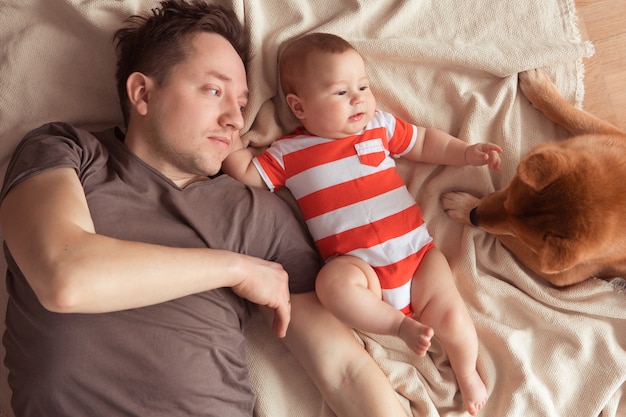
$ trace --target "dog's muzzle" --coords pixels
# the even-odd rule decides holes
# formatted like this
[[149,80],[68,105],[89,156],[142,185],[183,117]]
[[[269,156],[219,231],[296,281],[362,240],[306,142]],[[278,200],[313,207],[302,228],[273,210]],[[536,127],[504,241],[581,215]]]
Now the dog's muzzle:
[[477,207],[475,207],[470,211],[469,215],[469,219],[472,225],[476,226],[477,228],[479,225],[479,224],[477,216]]

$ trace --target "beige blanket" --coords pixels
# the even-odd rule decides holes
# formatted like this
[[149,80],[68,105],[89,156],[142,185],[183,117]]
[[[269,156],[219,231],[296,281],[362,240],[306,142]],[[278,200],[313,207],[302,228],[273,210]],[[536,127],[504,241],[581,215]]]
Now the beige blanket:
[[[261,146],[295,126],[277,88],[276,60],[281,41],[312,30],[334,32],[353,42],[366,58],[379,106],[419,125],[439,127],[467,141],[492,141],[504,147],[502,172],[495,174],[484,168],[458,168],[402,163],[400,168],[423,213],[437,244],[447,256],[476,325],[480,342],[479,367],[486,379],[491,397],[481,416],[550,416],[617,417],[626,415],[626,299],[622,280],[604,281],[593,280],[566,290],[552,290],[517,263],[493,237],[450,221],[442,211],[438,196],[444,191],[463,190],[483,195],[507,185],[521,156],[538,142],[567,136],[530,107],[517,88],[517,72],[540,66],[548,71],[565,97],[578,104],[583,96],[581,59],[593,52],[591,44],[581,42],[576,24],[573,0],[360,0],[305,0],[287,1],[221,0],[222,4],[232,4],[251,34],[253,57],[248,68],[252,95],[247,111],[246,140]],[[149,10],[157,1],[3,0],[0,4],[0,164],[3,172],[13,147],[26,131],[51,120],[66,120],[92,129],[121,123],[113,81],[114,55],[110,36],[128,14]],[[355,334],[388,375],[410,416],[462,416],[460,398],[447,358],[436,341],[427,358],[416,358],[396,338]],[[271,417],[334,417],[300,366],[257,316],[248,333],[252,381],[258,396],[256,415]],[[0,414],[10,415],[6,369],[1,368]]]

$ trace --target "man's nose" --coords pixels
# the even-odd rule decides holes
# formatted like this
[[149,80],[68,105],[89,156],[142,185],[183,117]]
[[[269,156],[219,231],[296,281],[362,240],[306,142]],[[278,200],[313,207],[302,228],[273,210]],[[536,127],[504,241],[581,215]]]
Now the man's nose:
[[223,106],[220,123],[223,126],[230,126],[237,130],[241,130],[244,125],[244,121],[240,105],[236,102],[229,102]]

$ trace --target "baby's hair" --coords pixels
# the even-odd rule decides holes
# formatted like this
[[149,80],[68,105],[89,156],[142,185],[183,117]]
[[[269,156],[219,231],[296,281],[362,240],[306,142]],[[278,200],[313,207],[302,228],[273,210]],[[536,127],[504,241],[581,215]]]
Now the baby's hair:
[[282,53],[279,64],[279,69],[281,84],[284,95],[298,92],[298,87],[304,72],[305,74],[307,57],[313,52],[332,53],[342,53],[348,50],[356,50],[353,45],[339,36],[327,33],[310,33],[297,38],[289,42]]

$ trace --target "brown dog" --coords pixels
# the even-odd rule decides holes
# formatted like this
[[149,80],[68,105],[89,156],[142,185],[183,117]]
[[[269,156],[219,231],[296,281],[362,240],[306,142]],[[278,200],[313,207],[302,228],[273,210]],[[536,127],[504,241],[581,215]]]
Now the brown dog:
[[564,141],[544,143],[536,147],[521,160],[516,175],[508,187],[480,199],[466,193],[454,192],[442,195],[443,209],[455,220],[467,224],[472,224],[496,236],[522,263],[555,286],[564,286],[580,282],[590,277],[609,278],[626,274],[626,134],[614,126],[570,105],[560,94],[544,72],[539,70],[532,70],[519,75],[521,89],[530,102],[548,118],[567,129],[574,136]]

